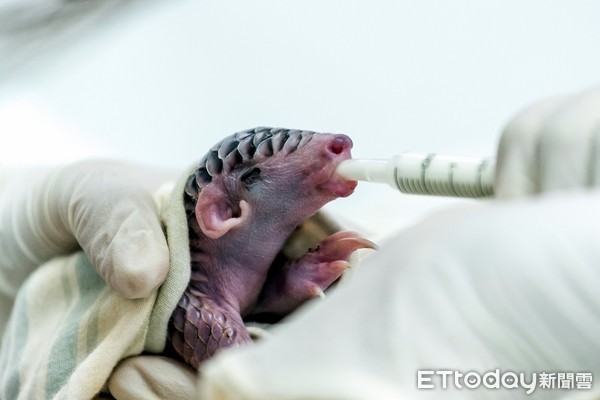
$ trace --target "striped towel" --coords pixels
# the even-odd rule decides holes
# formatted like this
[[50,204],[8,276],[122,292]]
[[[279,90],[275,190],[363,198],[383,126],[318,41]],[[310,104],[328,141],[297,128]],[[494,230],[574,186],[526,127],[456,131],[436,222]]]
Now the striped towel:
[[112,371],[121,359],[144,352],[160,353],[164,349],[168,320],[189,280],[189,248],[187,234],[187,223],[181,194],[188,174],[183,175],[168,198],[162,202],[161,213],[170,251],[170,269],[164,284],[148,298],[131,300],[122,298],[111,289],[94,270],[83,252],[55,259],[39,267],[19,290],[0,350],[0,399],[91,399],[103,389]]

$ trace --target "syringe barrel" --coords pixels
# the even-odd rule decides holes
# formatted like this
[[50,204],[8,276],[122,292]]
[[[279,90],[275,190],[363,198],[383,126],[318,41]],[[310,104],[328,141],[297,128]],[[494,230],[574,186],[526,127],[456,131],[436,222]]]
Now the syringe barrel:
[[344,161],[337,167],[337,173],[345,178],[365,181],[386,183],[404,193],[411,194],[434,195],[475,198],[493,196],[493,190],[495,170],[495,160],[490,158],[475,158],[447,156],[434,154],[401,153],[389,160],[370,160],[352,159]]
[[455,157],[439,155],[433,153],[427,154],[403,153],[396,156],[388,162],[387,169],[388,183],[402,192],[412,194],[433,195],[476,198],[493,196],[493,187],[495,171],[495,160],[488,158]]

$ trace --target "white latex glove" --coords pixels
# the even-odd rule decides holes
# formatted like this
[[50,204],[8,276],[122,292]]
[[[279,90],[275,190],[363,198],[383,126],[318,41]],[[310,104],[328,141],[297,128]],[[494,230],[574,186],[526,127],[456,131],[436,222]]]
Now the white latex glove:
[[168,248],[159,220],[157,208],[150,193],[172,176],[147,168],[114,161],[86,161],[49,171],[29,171],[13,175],[5,182],[0,195],[0,339],[16,294],[23,282],[34,269],[45,261],[55,256],[71,252],[81,246],[91,260],[98,273],[120,294],[128,298],[138,298],[147,296],[163,282],[168,269]]
[[600,88],[575,96],[566,96],[542,101],[526,110],[516,117],[507,125],[500,142],[497,160],[497,171],[495,191],[498,198],[522,197],[537,193],[594,186],[598,186],[600,179]]
[[[597,152],[600,121],[600,90],[582,95],[544,102],[524,112],[508,125],[499,148],[496,196],[514,201],[498,201],[439,214],[393,238],[355,272],[351,280],[323,302],[313,302],[274,333],[273,338],[255,346],[225,352],[200,367],[199,399],[388,399],[411,398],[555,398],[582,393],[576,390],[566,391],[536,389],[531,397],[522,388],[510,391],[490,390],[439,390],[440,380],[434,380],[438,390],[416,390],[417,370],[454,369],[484,373],[495,368],[526,373],[530,379],[532,372],[591,372],[600,378],[600,319],[600,267],[600,246],[600,192],[578,188],[596,185],[600,177]],[[528,194],[563,191],[562,193],[523,199]]]

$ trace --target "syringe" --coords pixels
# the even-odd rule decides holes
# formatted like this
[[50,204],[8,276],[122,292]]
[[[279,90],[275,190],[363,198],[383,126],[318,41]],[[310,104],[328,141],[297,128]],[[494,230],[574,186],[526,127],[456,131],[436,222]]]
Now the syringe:
[[476,158],[445,156],[432,153],[428,154],[402,153],[389,160],[350,159],[342,162],[337,169],[338,174],[348,179],[385,183],[404,193],[411,194],[434,195],[475,198],[493,196],[493,186],[495,171],[495,160],[491,158]]

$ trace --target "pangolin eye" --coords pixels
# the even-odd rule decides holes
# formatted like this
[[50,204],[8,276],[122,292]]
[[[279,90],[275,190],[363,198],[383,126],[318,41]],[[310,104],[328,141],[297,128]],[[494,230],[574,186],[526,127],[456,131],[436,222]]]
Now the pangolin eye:
[[242,174],[240,180],[247,186],[249,186],[253,184],[261,179],[260,175],[261,171],[259,168],[255,167],[255,168],[250,169]]

